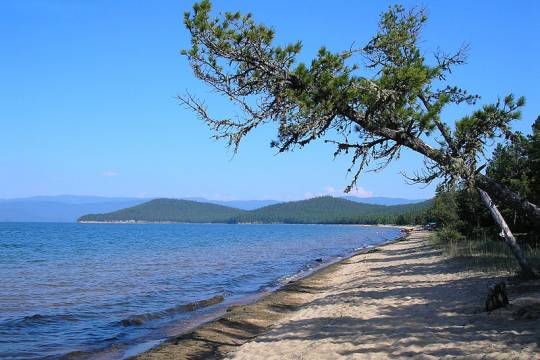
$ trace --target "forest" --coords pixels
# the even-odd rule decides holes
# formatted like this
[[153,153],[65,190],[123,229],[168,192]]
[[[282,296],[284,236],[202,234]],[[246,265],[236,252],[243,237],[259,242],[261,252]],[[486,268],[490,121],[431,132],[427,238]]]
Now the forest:
[[[486,165],[486,175],[522,196],[535,203],[540,202],[540,116],[532,125],[532,134],[527,136],[517,132],[507,142],[498,144],[495,149],[491,160]],[[474,240],[479,238],[488,237],[493,240],[498,238],[500,230],[479,198],[478,192],[469,190],[464,187],[458,188],[449,191],[439,188],[434,201],[434,206],[430,211],[429,218],[438,223],[440,228],[439,236],[443,241],[461,240],[467,238]],[[520,242],[531,245],[538,241],[538,227],[531,218],[501,203],[499,209],[503,216],[508,220],[508,224]]]
[[425,222],[433,202],[429,200],[420,203],[390,206],[367,204],[329,196],[324,196],[305,200],[288,202],[272,205],[249,211],[213,204],[194,201],[174,199],[155,199],[139,205],[104,214],[89,214],[78,219],[79,222],[172,222],[195,223],[279,223],[302,224],[421,224]]

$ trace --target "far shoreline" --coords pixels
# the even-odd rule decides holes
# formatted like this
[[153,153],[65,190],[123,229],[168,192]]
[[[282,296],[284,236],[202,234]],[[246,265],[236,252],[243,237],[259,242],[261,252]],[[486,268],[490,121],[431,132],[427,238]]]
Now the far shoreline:
[[77,221],[74,223],[81,224],[116,224],[127,225],[150,224],[180,224],[203,225],[331,225],[350,226],[373,227],[403,228],[410,229],[419,226],[408,224],[404,225],[390,224],[384,224],[340,223],[293,223],[275,222],[271,223],[255,222],[230,223],[228,222],[185,222],[163,221],[151,221],[129,220],[120,220],[116,221]]

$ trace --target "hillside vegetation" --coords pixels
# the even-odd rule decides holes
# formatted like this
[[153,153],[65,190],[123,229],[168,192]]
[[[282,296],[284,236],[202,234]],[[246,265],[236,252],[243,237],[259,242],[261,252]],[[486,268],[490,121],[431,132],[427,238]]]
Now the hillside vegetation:
[[187,200],[167,199],[155,199],[139,205],[104,214],[91,214],[83,216],[77,220],[80,222],[107,222],[130,221],[153,222],[176,222],[199,223],[220,223],[229,222],[231,218],[237,216],[244,211],[239,209],[213,204]]
[[433,202],[429,200],[421,203],[414,204],[390,206],[366,204],[351,201],[344,199],[327,196],[305,200],[276,204],[249,211],[218,205],[185,200],[167,199],[157,199],[136,206],[105,214],[92,214],[81,217],[79,222],[115,222],[126,221],[161,222],[216,223],[291,223],[306,224],[311,223],[334,224],[415,224],[424,223],[429,209]]
[[393,206],[388,206],[368,204],[355,202],[341,198],[326,196],[306,200],[283,203],[265,207],[238,215],[233,222],[289,223],[338,223],[342,224],[359,223],[365,224],[388,223],[418,223],[423,222],[422,215],[423,211],[428,207],[429,203],[414,204]]

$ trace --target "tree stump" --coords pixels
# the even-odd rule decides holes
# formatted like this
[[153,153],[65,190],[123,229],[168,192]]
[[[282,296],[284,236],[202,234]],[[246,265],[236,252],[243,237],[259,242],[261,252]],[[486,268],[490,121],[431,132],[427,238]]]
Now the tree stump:
[[498,308],[504,307],[509,304],[509,301],[506,292],[506,286],[504,282],[500,282],[490,287],[488,293],[485,304],[485,310],[488,312]]

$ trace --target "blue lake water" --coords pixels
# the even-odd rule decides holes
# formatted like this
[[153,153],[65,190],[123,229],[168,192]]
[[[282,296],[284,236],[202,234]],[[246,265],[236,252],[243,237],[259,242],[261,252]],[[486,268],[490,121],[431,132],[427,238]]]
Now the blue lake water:
[[[217,307],[240,300],[285,282],[290,276],[307,270],[319,264],[316,259],[322,258],[324,263],[351,254],[354,250],[396,238],[400,234],[397,228],[321,225],[245,225],[213,224],[144,224],[130,225],[107,224],[0,223],[0,359],[56,358],[69,353],[73,354],[108,350],[110,357],[123,358],[138,344],[148,344],[173,335],[196,318],[204,316]],[[207,307],[200,301],[222,295],[226,303]]]

